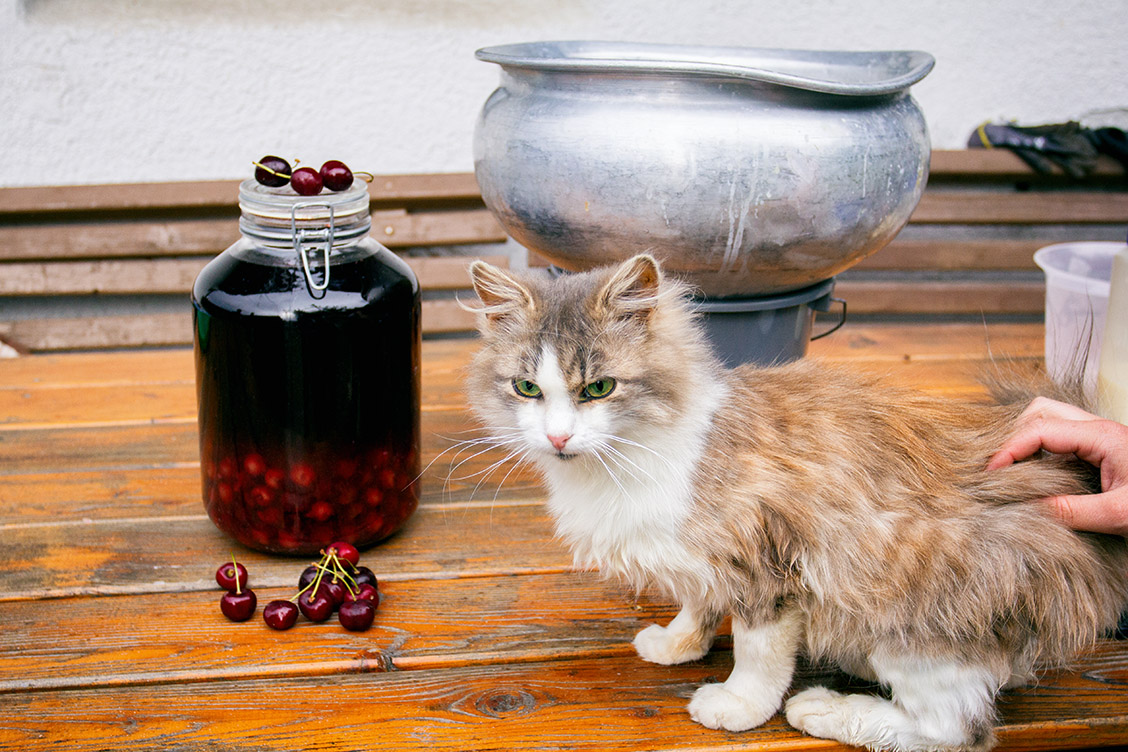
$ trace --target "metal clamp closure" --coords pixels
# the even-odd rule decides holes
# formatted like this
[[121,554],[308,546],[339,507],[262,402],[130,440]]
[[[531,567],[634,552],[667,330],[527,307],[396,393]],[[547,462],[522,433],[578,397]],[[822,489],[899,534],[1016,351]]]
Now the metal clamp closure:
[[[312,290],[322,291],[328,288],[330,276],[330,252],[332,248],[335,234],[335,219],[333,206],[324,202],[307,202],[293,205],[290,212],[291,228],[295,250],[300,257],[307,283]],[[296,213],[299,209],[304,209],[314,207],[323,207],[328,210],[328,226],[320,229],[298,229]],[[324,240],[323,260],[324,260],[322,283],[315,282],[312,274],[307,252],[304,247],[306,243],[313,244]]]

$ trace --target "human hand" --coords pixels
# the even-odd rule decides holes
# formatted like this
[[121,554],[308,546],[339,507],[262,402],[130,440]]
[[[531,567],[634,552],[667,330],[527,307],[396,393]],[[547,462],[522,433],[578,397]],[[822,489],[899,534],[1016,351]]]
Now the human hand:
[[1101,494],[1054,496],[1044,500],[1067,525],[1077,530],[1128,535],[1128,427],[1096,416],[1074,406],[1039,397],[1024,410],[1017,423],[1017,430],[989,460],[987,470],[998,469],[1030,456],[1042,449],[1057,454],[1073,454],[1100,469]]

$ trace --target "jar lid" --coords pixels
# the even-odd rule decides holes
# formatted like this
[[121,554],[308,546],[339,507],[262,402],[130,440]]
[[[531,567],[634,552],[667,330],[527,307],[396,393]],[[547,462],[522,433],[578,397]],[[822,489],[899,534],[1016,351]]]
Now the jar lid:
[[[248,178],[240,184],[240,229],[243,234],[269,246],[294,248],[311,291],[319,292],[328,288],[331,270],[331,255],[334,249],[349,246],[368,234],[371,224],[369,205],[370,200],[365,181],[356,179],[347,190],[310,196],[297,195],[290,187],[268,187]],[[315,274],[311,253],[320,258],[320,275]]]
[[241,212],[240,227],[244,233],[269,242],[287,245],[293,244],[295,231],[321,229],[332,223],[334,227],[334,244],[342,244],[367,234],[371,225],[369,206],[370,200],[366,182],[357,178],[347,190],[336,192],[326,192],[313,196],[297,195],[290,186],[276,187],[265,186],[252,179],[247,179],[240,184],[239,203]]

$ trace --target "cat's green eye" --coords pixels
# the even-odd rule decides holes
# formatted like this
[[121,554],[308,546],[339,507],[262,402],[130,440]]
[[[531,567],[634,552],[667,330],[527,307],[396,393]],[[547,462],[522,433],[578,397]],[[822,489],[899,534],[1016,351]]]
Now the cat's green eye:
[[603,378],[592,382],[586,385],[583,389],[581,395],[582,399],[597,399],[605,397],[612,393],[616,383],[614,379],[608,378]]
[[513,384],[514,390],[520,395],[527,398],[539,398],[542,393],[540,387],[535,383],[529,380],[514,379]]

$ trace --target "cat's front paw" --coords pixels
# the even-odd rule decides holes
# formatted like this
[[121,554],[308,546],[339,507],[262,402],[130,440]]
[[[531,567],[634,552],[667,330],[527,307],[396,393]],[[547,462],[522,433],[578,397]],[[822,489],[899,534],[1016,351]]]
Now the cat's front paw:
[[699,688],[694,694],[688,708],[691,718],[695,721],[709,728],[733,731],[744,731],[762,725],[778,710],[778,703],[757,702],[733,693],[722,684],[708,684]]
[[785,703],[785,717],[791,726],[811,736],[836,740],[849,745],[876,748],[897,747],[893,733],[877,733],[877,731],[889,731],[889,724],[879,723],[884,720],[881,710],[884,701],[862,695],[838,693],[821,686],[816,686],[797,693]]
[[647,661],[663,665],[674,665],[702,658],[708,651],[708,643],[684,634],[680,634],[659,625],[651,625],[640,631],[632,643],[640,657]]
[[817,686],[797,693],[785,702],[785,715],[789,725],[814,737],[837,739],[836,732],[842,724],[836,706],[843,695],[821,686]]

